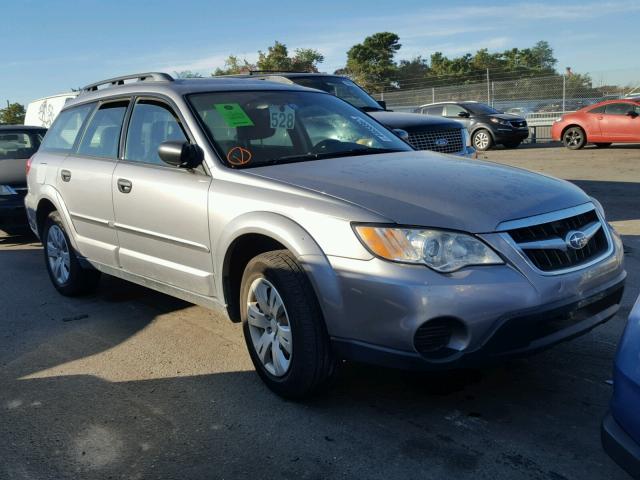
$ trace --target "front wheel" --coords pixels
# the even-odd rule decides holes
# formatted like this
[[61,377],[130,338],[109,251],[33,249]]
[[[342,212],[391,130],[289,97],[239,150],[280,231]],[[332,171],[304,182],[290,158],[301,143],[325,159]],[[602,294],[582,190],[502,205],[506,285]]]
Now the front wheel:
[[473,146],[477,149],[475,150],[484,151],[489,150],[493,144],[493,139],[491,135],[488,130],[484,129],[480,129],[473,134],[472,139]]
[[42,235],[46,267],[54,287],[62,294],[66,296],[74,296],[89,293],[97,287],[101,273],[96,270],[83,268],[80,263],[67,234],[58,212],[53,211],[46,219]]
[[252,361],[260,377],[272,391],[285,398],[299,399],[314,393],[326,385],[334,370],[335,364],[330,349],[330,344],[317,299],[305,272],[287,249],[260,254],[249,262],[243,274],[240,296],[241,317],[245,339]]
[[583,148],[586,143],[586,135],[583,129],[579,127],[571,127],[564,132],[563,137],[563,142],[566,148],[573,150],[577,150]]

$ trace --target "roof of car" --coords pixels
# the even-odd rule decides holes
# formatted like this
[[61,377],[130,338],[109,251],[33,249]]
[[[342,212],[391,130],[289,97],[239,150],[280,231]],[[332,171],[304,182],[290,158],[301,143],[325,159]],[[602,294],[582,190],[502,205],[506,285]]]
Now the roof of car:
[[458,101],[453,100],[449,101],[445,101],[430,103],[422,105],[420,105],[420,108],[424,107],[440,105],[449,104],[457,104],[461,105],[472,104],[478,104],[481,102],[473,101]]
[[216,78],[242,78],[276,76],[280,76],[288,78],[303,77],[339,77],[344,78],[344,76],[342,75],[323,73],[313,72],[298,72],[276,71],[254,71],[242,74],[224,75]]
[[[143,93],[167,93],[171,92],[181,95],[203,92],[248,91],[282,90],[287,91],[319,91],[292,84],[283,84],[272,82],[267,82],[257,79],[253,81],[248,79],[229,76],[222,76],[205,78],[173,79],[168,74],[152,74],[157,76],[150,78],[150,74],[139,74],[138,76],[134,75],[106,80],[84,87],[76,98],[67,101],[65,108],[70,106],[114,96]],[[125,80],[133,80],[125,84]]]
[[14,131],[18,130],[29,131],[35,131],[46,130],[46,127],[36,126],[32,126],[16,124],[10,125],[12,124],[7,124],[9,125],[0,125],[0,130]]

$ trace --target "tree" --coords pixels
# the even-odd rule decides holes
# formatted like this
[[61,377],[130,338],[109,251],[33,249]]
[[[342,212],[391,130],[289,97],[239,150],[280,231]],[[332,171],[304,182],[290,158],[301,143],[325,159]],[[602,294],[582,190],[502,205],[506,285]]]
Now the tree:
[[252,70],[257,70],[257,66],[248,62],[245,58],[241,59],[234,55],[230,55],[225,62],[225,69],[217,68],[212,75],[213,76],[223,75],[240,74],[248,73]]
[[380,32],[365,38],[362,43],[352,46],[347,53],[347,62],[345,71],[357,82],[370,91],[380,91],[391,85],[392,80],[397,74],[397,66],[394,60],[395,53],[401,48],[398,35],[390,32]]
[[190,71],[192,70],[183,70],[185,71],[180,71],[178,72],[174,71],[174,76],[179,79],[196,78],[202,78],[202,74],[195,72]]
[[24,124],[25,115],[26,113],[25,108],[22,104],[18,103],[11,103],[7,100],[7,107],[3,109],[0,109],[0,124]]
[[295,50],[293,56],[289,56],[289,51],[285,44],[276,40],[273,46],[268,47],[267,52],[258,51],[258,59],[255,65],[249,62],[245,58],[241,59],[239,57],[232,55],[226,60],[224,69],[219,68],[214,71],[213,75],[237,74],[244,74],[254,70],[291,71],[318,72],[318,64],[324,62],[324,57],[319,51],[308,48],[300,48]]

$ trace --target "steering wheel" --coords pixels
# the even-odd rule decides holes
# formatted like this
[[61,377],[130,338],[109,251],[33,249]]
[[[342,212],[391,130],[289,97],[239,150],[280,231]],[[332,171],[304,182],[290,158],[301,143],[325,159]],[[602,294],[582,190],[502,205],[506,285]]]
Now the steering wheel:
[[311,153],[325,153],[333,151],[333,147],[339,147],[345,143],[338,140],[332,139],[326,139],[321,141],[317,144],[311,149]]

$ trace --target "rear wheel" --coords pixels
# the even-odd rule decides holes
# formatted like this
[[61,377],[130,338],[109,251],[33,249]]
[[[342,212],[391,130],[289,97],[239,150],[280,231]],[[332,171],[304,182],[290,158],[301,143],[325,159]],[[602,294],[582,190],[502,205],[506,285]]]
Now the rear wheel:
[[566,148],[573,150],[577,150],[583,148],[586,143],[586,135],[583,129],[579,127],[571,127],[566,130],[563,135],[563,142]]
[[610,142],[605,143],[599,142],[600,143],[595,143],[596,147],[601,148],[606,148],[610,147],[612,143]]
[[475,132],[472,137],[472,141],[473,145],[477,150],[481,151],[485,151],[489,149],[493,146],[493,139],[491,135],[488,130],[484,129],[480,129]]
[[326,332],[317,299],[306,274],[293,256],[285,250],[262,253],[250,261],[245,270],[242,281],[240,296],[244,336],[253,363],[260,377],[272,391],[283,397],[297,399],[310,395],[322,388],[333,373],[335,364],[331,354],[329,338]]
[[66,296],[74,296],[92,292],[97,287],[101,272],[91,269],[86,269],[82,267],[74,250],[58,213],[54,211],[46,219],[42,234],[46,267],[54,287],[62,294]]

